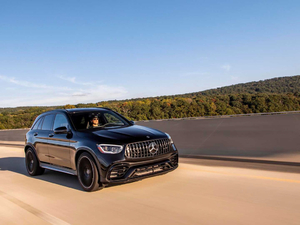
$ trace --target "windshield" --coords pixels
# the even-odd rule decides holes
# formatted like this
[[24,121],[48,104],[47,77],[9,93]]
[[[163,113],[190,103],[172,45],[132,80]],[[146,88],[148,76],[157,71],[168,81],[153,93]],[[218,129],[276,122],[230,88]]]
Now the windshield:
[[98,129],[110,127],[116,127],[125,126],[129,125],[129,123],[115,113],[111,111],[97,111],[93,112],[83,112],[71,114],[71,118],[76,130],[81,130]]

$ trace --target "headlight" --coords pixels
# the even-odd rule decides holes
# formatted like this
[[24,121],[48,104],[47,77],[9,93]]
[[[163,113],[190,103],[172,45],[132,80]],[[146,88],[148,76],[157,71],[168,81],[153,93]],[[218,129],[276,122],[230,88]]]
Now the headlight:
[[177,150],[173,141],[171,137],[168,133],[165,133],[170,141],[172,147],[175,152]]
[[173,141],[171,137],[168,133],[165,133],[170,141],[171,143],[172,145],[173,143]]
[[97,148],[98,148],[100,152],[107,154],[116,154],[120,153],[123,149],[123,146],[122,145],[118,145],[104,144],[97,144]]

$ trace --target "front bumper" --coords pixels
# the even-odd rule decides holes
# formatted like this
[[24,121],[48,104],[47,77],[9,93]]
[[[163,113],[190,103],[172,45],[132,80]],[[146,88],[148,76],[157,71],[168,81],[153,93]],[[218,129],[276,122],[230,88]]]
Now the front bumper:
[[164,174],[173,170],[178,167],[178,151],[168,154],[162,155],[158,158],[150,160],[144,161],[123,161],[115,163],[109,167],[106,171],[102,171],[101,183],[105,185],[115,183],[124,183],[142,179],[153,176]]

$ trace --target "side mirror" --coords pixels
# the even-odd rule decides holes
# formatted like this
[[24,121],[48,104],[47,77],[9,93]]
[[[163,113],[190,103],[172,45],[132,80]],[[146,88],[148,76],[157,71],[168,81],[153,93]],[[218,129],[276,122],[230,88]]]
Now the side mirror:
[[131,125],[134,125],[136,123],[133,121],[129,121]]
[[68,132],[68,128],[64,126],[63,127],[59,127],[54,130],[54,133],[57,134],[67,134]]

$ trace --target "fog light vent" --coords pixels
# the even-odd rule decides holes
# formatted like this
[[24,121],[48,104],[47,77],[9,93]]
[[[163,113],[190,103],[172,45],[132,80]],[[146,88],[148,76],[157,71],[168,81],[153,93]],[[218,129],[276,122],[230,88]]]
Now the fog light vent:
[[125,174],[127,172],[128,168],[124,166],[120,166],[113,168],[110,173],[110,179],[118,179],[122,178]]
[[173,167],[177,165],[178,165],[178,155],[175,155],[177,156],[173,156],[171,159],[171,162],[173,166]]

